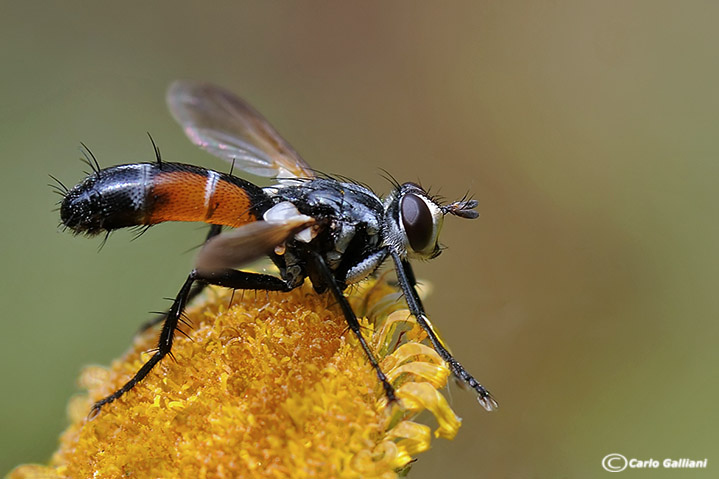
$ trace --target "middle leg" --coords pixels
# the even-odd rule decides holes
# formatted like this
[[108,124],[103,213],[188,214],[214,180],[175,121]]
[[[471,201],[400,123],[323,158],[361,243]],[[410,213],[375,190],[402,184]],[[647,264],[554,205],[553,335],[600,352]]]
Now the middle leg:
[[349,327],[356,336],[368,359],[383,387],[384,391],[389,403],[395,402],[397,400],[394,388],[390,383],[361,333],[359,321],[342,291],[337,284],[333,274],[322,257],[319,253],[312,252],[316,270],[321,274],[323,280],[332,293],[339,304]]

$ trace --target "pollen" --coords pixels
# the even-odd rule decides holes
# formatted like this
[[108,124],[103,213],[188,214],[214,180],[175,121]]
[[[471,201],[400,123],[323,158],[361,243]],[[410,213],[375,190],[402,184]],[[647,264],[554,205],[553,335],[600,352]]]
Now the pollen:
[[[309,283],[289,293],[233,292],[220,288],[208,288],[202,299],[187,310],[185,335],[176,335],[172,358],[165,358],[137,387],[107,406],[94,418],[87,417],[92,404],[122,386],[147,359],[156,342],[157,330],[140,334],[129,352],[109,368],[86,367],[78,382],[88,392],[71,400],[68,409],[71,424],[61,437],[59,447],[48,466],[22,465],[9,474],[9,479],[100,478],[393,478],[407,470],[415,455],[429,448],[431,436],[453,439],[461,423],[439,391],[446,385],[449,370],[434,350],[425,343],[425,334],[402,304],[400,294],[382,279],[366,281],[350,291],[348,298],[360,320],[363,334],[397,392],[398,403],[388,404],[381,385],[331,296],[314,294]],[[423,410],[431,413],[420,416],[432,426],[416,421]]]

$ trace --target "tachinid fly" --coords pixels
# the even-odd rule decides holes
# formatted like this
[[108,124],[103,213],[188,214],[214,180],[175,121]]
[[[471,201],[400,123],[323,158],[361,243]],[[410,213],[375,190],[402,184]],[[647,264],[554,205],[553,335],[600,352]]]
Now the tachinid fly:
[[[261,188],[241,178],[191,165],[162,161],[156,148],[157,161],[116,166],[95,171],[65,194],[60,209],[62,224],[77,234],[96,235],[126,227],[149,226],[166,221],[204,222],[213,225],[191,271],[169,310],[154,322],[163,322],[157,351],[123,387],[93,405],[93,413],[127,393],[150,372],[155,365],[171,352],[174,334],[187,303],[207,284],[242,290],[291,291],[309,278],[318,294],[329,290],[340,306],[350,329],[357,337],[390,402],[396,395],[361,333],[358,320],[342,291],[374,273],[386,259],[391,259],[409,309],[427,333],[435,350],[447,363],[454,375],[476,391],[480,404],[489,411],[498,406],[488,391],[447,351],[430,326],[418,294],[410,259],[431,259],[440,253],[438,238],[445,214],[476,219],[476,200],[463,200],[441,205],[416,183],[398,184],[384,200],[363,185],[316,174],[266,120],[247,103],[222,88],[209,84],[180,81],[171,86],[166,97],[172,114],[194,144],[246,172],[276,179],[276,184]],[[267,255],[279,270],[279,276],[243,271],[238,268]],[[222,233],[222,226],[235,228]]]

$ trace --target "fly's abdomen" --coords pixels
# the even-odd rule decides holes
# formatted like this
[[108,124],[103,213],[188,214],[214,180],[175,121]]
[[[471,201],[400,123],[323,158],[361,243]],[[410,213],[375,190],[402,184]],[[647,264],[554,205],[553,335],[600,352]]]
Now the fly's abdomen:
[[266,195],[258,186],[236,177],[190,165],[163,162],[159,163],[143,163],[115,166],[94,173],[68,192],[62,202],[60,210],[62,223],[75,232],[91,235],[120,228],[132,226],[151,225],[166,221],[182,221],[201,222],[236,227],[256,220],[260,214],[260,210],[267,207]]

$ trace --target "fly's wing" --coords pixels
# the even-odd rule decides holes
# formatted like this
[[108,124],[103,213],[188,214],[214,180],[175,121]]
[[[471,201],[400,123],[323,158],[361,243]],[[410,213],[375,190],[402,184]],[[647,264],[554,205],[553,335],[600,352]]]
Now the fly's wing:
[[167,94],[167,103],[173,116],[193,143],[217,157],[233,162],[237,167],[249,173],[261,176],[283,178],[311,178],[316,176],[309,166],[299,155],[259,113],[249,104],[223,88],[211,84],[186,81],[176,81],[169,88]]
[[287,218],[280,222],[259,221],[244,225],[238,228],[214,237],[207,241],[196,258],[196,269],[203,271],[215,271],[223,269],[240,267],[271,253],[276,246],[280,245],[293,235],[314,224],[314,218],[300,214],[291,218]]

